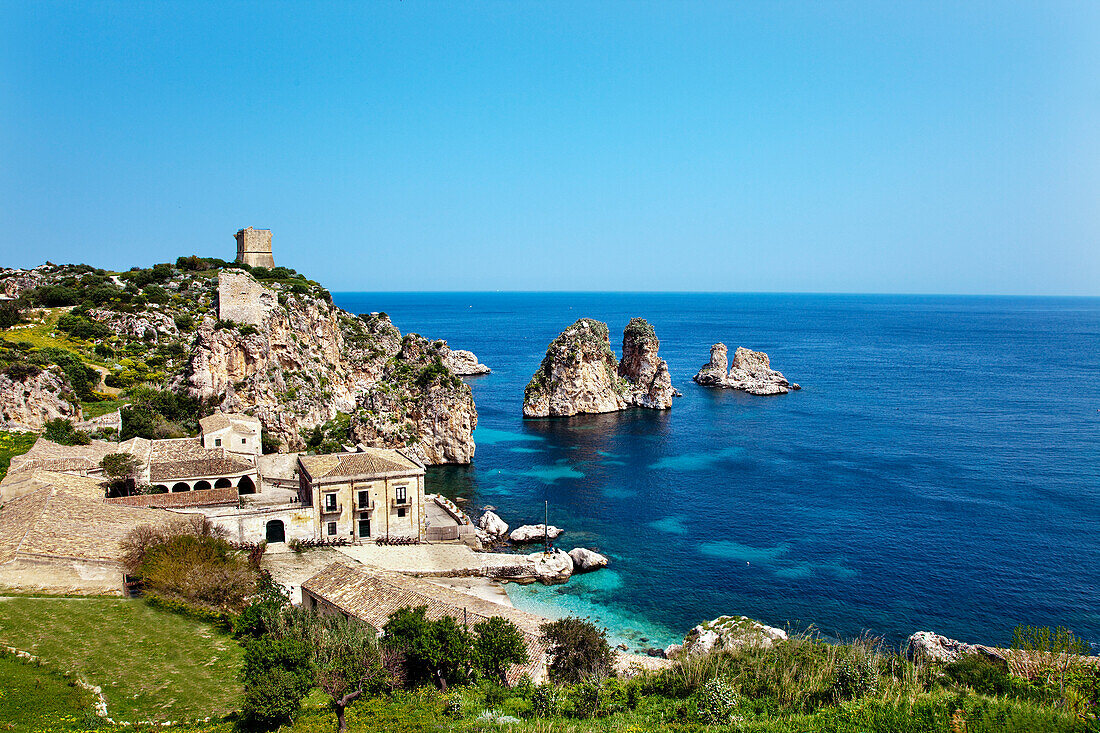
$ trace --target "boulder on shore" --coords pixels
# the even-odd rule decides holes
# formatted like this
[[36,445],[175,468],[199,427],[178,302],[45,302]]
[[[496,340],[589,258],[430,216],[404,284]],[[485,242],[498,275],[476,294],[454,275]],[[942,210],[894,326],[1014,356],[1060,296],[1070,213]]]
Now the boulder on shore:
[[574,572],[587,572],[599,569],[607,566],[609,561],[607,557],[590,549],[579,547],[572,550],[567,554],[572,560],[574,568]]
[[703,365],[693,379],[697,383],[703,386],[714,386],[739,390],[756,395],[767,395],[786,394],[791,390],[798,390],[801,386],[789,382],[782,373],[771,369],[769,355],[742,347],[736,349],[732,364],[729,365],[727,347],[721,343],[712,345],[710,360],[707,364]]
[[718,650],[732,650],[748,646],[758,646],[762,648],[770,648],[774,643],[787,639],[787,633],[781,629],[766,625],[744,616],[722,616],[709,622],[696,626],[686,636],[682,645],[672,644],[664,650],[668,658],[705,654]]
[[574,567],[572,558],[562,550],[556,548],[547,553],[539,552],[525,556],[533,565],[535,579],[545,584],[553,584],[564,583],[571,577]]
[[917,631],[908,638],[907,655],[911,661],[924,661],[942,664],[950,663],[958,660],[967,655],[979,654],[993,661],[1004,662],[1004,655],[1000,650],[986,646],[969,644],[942,636],[929,631]]
[[533,525],[523,525],[512,531],[508,538],[515,543],[524,543],[541,542],[546,538],[553,540],[560,536],[564,530],[552,525],[548,526],[541,524]]
[[621,364],[611,349],[608,325],[593,319],[581,318],[559,335],[548,347],[545,357],[525,389],[523,412],[525,417],[554,417],[590,413],[607,413],[634,407],[669,409],[672,404],[673,390],[666,362],[657,356],[659,342],[651,325],[641,318],[632,319],[623,333],[623,359]]
[[509,527],[499,516],[492,511],[486,511],[478,520],[477,526],[490,536],[494,538],[501,538],[507,535]]

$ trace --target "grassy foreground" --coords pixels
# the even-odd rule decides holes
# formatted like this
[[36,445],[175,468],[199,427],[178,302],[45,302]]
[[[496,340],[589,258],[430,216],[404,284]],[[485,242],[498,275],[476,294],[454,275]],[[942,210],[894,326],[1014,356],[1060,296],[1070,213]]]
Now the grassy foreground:
[[0,601],[0,643],[38,656],[44,666],[62,672],[75,674],[91,684],[100,686],[107,701],[109,716],[117,720],[180,721],[227,714],[237,709],[240,693],[239,672],[243,653],[235,640],[206,624],[154,609],[140,601],[108,598],[13,597]]

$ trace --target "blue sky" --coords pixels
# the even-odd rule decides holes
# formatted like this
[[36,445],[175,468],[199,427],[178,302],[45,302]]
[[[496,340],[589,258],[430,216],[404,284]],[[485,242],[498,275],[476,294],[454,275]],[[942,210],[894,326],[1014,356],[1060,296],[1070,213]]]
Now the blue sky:
[[338,290],[670,290],[949,293],[1100,294],[1100,3],[824,2],[376,2],[360,3],[0,3],[0,265],[79,261],[117,269],[192,253],[233,258],[235,230],[248,225],[273,229],[276,259]]

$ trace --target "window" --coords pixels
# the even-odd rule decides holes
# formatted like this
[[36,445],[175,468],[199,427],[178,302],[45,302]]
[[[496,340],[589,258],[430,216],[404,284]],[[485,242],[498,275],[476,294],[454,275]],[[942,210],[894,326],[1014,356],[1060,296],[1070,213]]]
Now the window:
[[402,518],[406,516],[406,509],[404,508],[399,508],[397,511],[397,517]]
[[337,497],[336,493],[326,493],[325,496],[325,507],[326,511],[335,511],[337,508]]
[[399,486],[395,488],[395,502],[398,504],[402,504],[406,503],[407,499],[407,486]]
[[327,522],[327,534],[330,536],[335,536],[337,533],[337,522]]
[[222,445],[222,441],[221,438],[216,438],[214,442],[216,447],[220,447]]
[[364,490],[360,490],[358,493],[358,506],[361,508],[365,508],[369,506],[369,500],[368,491]]
[[242,445],[246,445],[247,443],[247,439],[243,438],[241,440]]

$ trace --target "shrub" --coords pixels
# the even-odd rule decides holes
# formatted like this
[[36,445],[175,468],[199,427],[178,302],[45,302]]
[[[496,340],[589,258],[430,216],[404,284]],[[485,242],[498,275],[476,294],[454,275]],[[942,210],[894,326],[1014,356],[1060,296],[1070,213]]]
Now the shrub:
[[559,687],[549,684],[542,684],[534,688],[531,695],[531,701],[533,714],[538,717],[555,717],[561,714],[563,695]]
[[426,619],[426,605],[415,608],[404,607],[394,612],[383,627],[382,645],[403,654],[405,661],[405,676],[408,683],[414,686],[425,681],[432,681],[445,691],[448,685],[459,680],[470,658],[470,635],[449,615],[433,621]]
[[17,304],[13,301],[0,302],[0,329],[4,329],[9,328],[20,323],[22,319],[21,312]]
[[179,314],[174,317],[174,323],[181,331],[188,332],[192,331],[194,327],[194,319],[190,314],[185,313]]
[[593,678],[600,679],[610,673],[612,656],[606,637],[606,631],[585,620],[575,617],[568,617],[541,625],[542,636],[549,642],[549,653],[551,657],[549,672],[551,679],[560,682],[579,682]]
[[734,686],[721,677],[716,677],[703,685],[696,694],[695,705],[696,716],[701,722],[711,725],[727,725],[736,721],[736,716],[740,703],[740,699]]
[[57,328],[75,338],[88,340],[106,338],[113,333],[106,325],[74,312],[62,314],[58,319]]
[[301,708],[301,701],[306,693],[299,693],[299,681],[293,672],[277,666],[256,679],[246,681],[242,701],[241,716],[246,728],[257,730],[273,730],[284,724],[290,723]]
[[879,674],[877,660],[873,654],[846,654],[839,662],[836,669],[836,676],[833,686],[834,694],[837,700],[853,699],[876,694],[878,690]]
[[55,418],[45,422],[43,435],[47,439],[63,445],[88,445],[91,441],[90,437],[87,432],[75,429],[71,421],[60,418]]
[[56,347],[49,347],[41,350],[37,356],[60,367],[72,386],[74,392],[83,399],[91,401],[95,399],[93,392],[99,381],[99,376],[98,372],[85,364],[76,354]]
[[47,285],[36,288],[28,293],[28,298],[40,305],[50,307],[57,307],[75,305],[78,301],[78,294],[72,288],[60,285]]
[[2,370],[14,381],[24,381],[28,378],[36,376],[42,371],[37,365],[25,362],[18,362],[9,365]]

